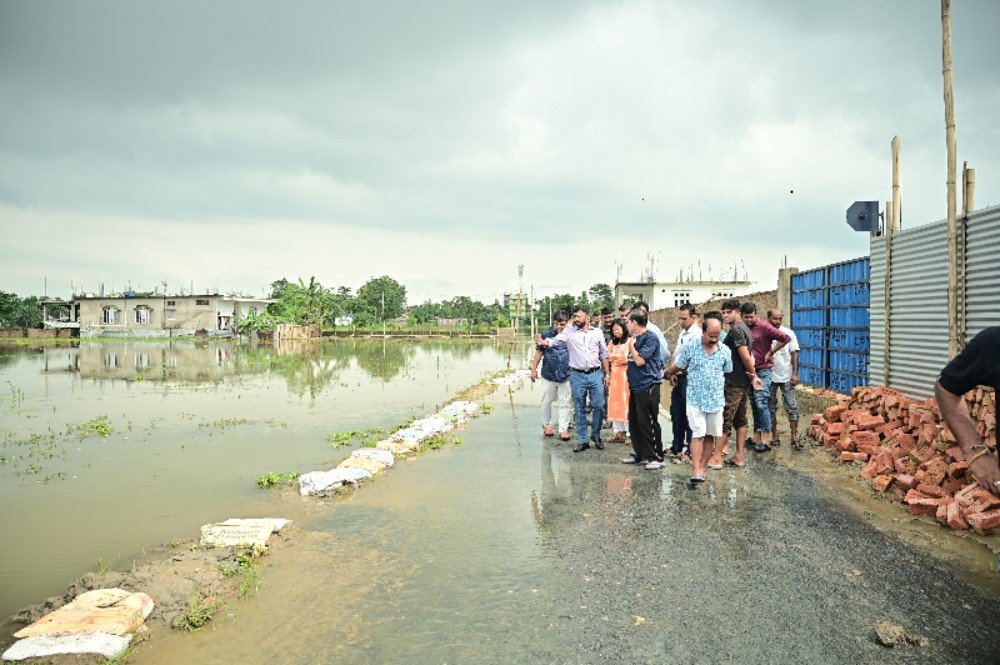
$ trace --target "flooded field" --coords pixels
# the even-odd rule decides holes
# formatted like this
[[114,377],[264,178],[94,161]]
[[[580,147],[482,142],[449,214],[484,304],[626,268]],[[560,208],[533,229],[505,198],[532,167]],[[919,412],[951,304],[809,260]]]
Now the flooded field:
[[[152,545],[197,537],[198,525],[227,517],[255,516],[276,511],[273,497],[256,486],[255,479],[264,473],[325,469],[349,454],[350,448],[333,449],[327,437],[335,432],[394,426],[409,417],[423,415],[483,375],[505,367],[509,348],[486,343],[349,340],[253,347],[226,343],[98,343],[69,347],[0,347],[0,526],[6,546],[0,549],[0,616],[61,591],[83,572],[110,567],[123,568]],[[285,517],[301,518],[308,505],[298,501],[282,508]]]

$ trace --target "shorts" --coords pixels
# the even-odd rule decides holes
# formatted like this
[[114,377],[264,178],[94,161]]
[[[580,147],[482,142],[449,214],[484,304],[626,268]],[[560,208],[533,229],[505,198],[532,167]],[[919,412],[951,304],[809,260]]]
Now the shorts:
[[692,438],[701,438],[705,436],[721,436],[722,432],[723,411],[707,412],[701,410],[694,406],[688,405],[686,409],[686,413],[688,421],[692,434]]
[[725,407],[723,411],[723,435],[729,435],[733,430],[748,426],[747,412],[749,386],[726,386],[724,390],[725,398]]

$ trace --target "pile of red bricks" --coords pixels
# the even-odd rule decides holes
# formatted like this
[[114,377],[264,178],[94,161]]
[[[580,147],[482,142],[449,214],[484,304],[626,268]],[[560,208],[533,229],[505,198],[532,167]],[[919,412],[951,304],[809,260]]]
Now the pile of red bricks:
[[[943,524],[958,530],[971,528],[984,535],[1000,530],[1000,499],[980,487],[967,473],[969,466],[953,435],[944,422],[934,398],[918,402],[886,387],[859,387],[820,414],[813,415],[809,433],[816,440],[839,455],[842,462],[864,462],[861,477],[871,479],[872,489],[889,494],[907,506],[912,514],[934,517]],[[996,448],[995,394],[992,389],[978,388],[965,395],[973,421],[991,448]]]

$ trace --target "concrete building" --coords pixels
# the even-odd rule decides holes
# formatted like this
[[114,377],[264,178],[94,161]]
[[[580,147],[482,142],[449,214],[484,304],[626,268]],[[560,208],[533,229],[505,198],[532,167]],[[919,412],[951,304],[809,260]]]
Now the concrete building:
[[651,310],[657,310],[678,307],[686,302],[696,305],[717,298],[726,298],[748,293],[754,282],[750,281],[700,281],[648,282],[616,282],[614,290],[615,303],[620,304],[626,300],[633,302],[640,300],[647,302]]
[[136,337],[185,336],[203,335],[217,337],[231,336],[242,318],[251,313],[261,312],[273,300],[258,298],[246,298],[209,294],[200,295],[108,296],[77,296],[71,303],[70,312],[79,328],[81,337],[131,336]]

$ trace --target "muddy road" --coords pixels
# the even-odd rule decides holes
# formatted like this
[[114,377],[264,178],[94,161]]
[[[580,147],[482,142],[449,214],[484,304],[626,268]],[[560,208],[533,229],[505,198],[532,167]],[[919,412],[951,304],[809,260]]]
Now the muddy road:
[[[174,633],[155,636],[131,657],[134,663],[327,662],[616,662],[995,663],[1000,641],[994,622],[1000,607],[989,555],[981,543],[951,538],[950,558],[937,559],[928,552],[945,531],[930,524],[865,509],[862,498],[844,500],[846,475],[812,472],[830,467],[821,449],[794,453],[785,446],[774,455],[753,456],[747,469],[713,472],[702,486],[690,486],[684,465],[651,472],[618,464],[625,446],[574,454],[570,445],[539,437],[535,387],[492,395],[493,415],[473,421],[462,434],[462,442],[398,466],[349,498],[308,507],[299,541],[271,558],[258,595],[229,606],[212,626],[194,634]],[[889,649],[876,642],[874,626],[879,620],[898,624],[925,642]],[[273,515],[302,508],[298,496],[274,496]]]

